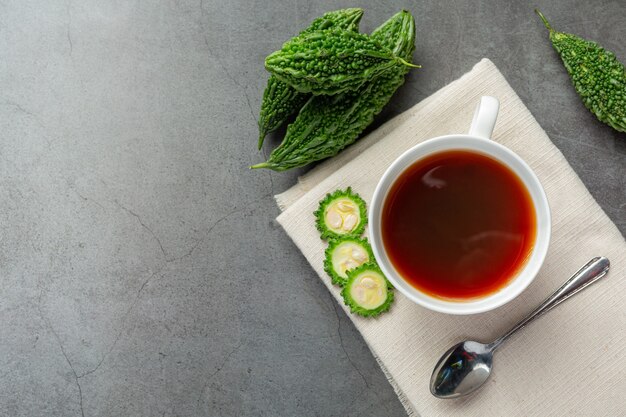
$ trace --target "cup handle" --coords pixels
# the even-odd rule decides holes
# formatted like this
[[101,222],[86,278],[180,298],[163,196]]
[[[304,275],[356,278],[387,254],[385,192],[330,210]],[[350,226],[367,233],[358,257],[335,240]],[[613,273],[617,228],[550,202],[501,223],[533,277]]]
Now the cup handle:
[[495,125],[499,110],[499,101],[495,97],[487,96],[482,96],[475,111],[469,132],[469,135],[483,138],[490,139]]

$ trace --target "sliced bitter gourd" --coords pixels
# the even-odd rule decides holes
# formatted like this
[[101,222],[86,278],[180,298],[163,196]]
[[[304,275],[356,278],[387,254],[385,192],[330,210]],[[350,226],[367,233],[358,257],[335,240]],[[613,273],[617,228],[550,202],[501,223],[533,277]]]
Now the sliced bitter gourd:
[[343,236],[357,236],[361,235],[365,228],[367,222],[365,201],[349,187],[345,190],[339,190],[327,195],[320,203],[318,210],[313,213],[317,219],[316,223],[317,227],[321,234],[321,238],[326,240]]
[[332,240],[326,250],[325,255],[324,269],[328,273],[332,280],[333,284],[343,286],[348,278],[347,272],[360,266],[365,263],[374,262],[374,256],[370,245],[367,240],[351,236],[347,236]]
[[388,310],[394,298],[393,288],[375,263],[368,263],[352,270],[348,274],[348,278],[342,292],[345,304],[350,307],[351,312],[367,317],[371,317],[376,316]]

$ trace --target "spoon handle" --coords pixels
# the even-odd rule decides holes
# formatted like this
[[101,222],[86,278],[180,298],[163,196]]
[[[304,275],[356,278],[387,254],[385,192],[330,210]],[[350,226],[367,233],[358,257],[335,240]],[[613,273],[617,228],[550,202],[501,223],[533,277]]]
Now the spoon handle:
[[512,328],[505,334],[488,345],[491,350],[495,350],[501,344],[516,332],[538,317],[550,310],[556,306],[606,275],[611,265],[607,257],[595,257],[580,269],[557,290],[543,302],[540,306]]

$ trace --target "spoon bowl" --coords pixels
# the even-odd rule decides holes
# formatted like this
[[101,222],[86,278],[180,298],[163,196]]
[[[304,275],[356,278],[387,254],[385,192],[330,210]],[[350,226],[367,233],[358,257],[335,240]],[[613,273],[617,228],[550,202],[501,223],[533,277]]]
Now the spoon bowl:
[[433,395],[439,398],[453,398],[468,394],[479,388],[488,378],[491,372],[493,359],[493,352],[488,345],[474,341],[466,341],[457,344],[449,349],[442,357],[436,365],[431,382],[430,388]]
[[430,384],[430,391],[434,396],[445,399],[459,397],[472,393],[482,386],[488,379],[492,369],[494,352],[501,344],[516,332],[535,319],[606,275],[610,266],[609,260],[605,257],[595,257],[579,270],[537,308],[524,319],[499,338],[488,344],[472,341],[465,341],[452,346],[439,360],[432,374]]

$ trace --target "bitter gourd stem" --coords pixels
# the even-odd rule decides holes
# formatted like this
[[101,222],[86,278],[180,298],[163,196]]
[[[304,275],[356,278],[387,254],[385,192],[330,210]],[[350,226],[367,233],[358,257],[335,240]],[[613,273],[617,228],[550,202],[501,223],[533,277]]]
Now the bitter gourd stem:
[[397,58],[402,64],[412,68],[421,68],[421,65],[413,64],[408,62],[402,58],[401,57],[397,57]]
[[543,14],[537,9],[535,9],[535,13],[541,18],[544,24],[548,30],[553,31],[552,27],[551,26]]
[[257,164],[256,165],[250,166],[250,170],[251,169],[267,168],[271,165],[269,163],[265,162]]

